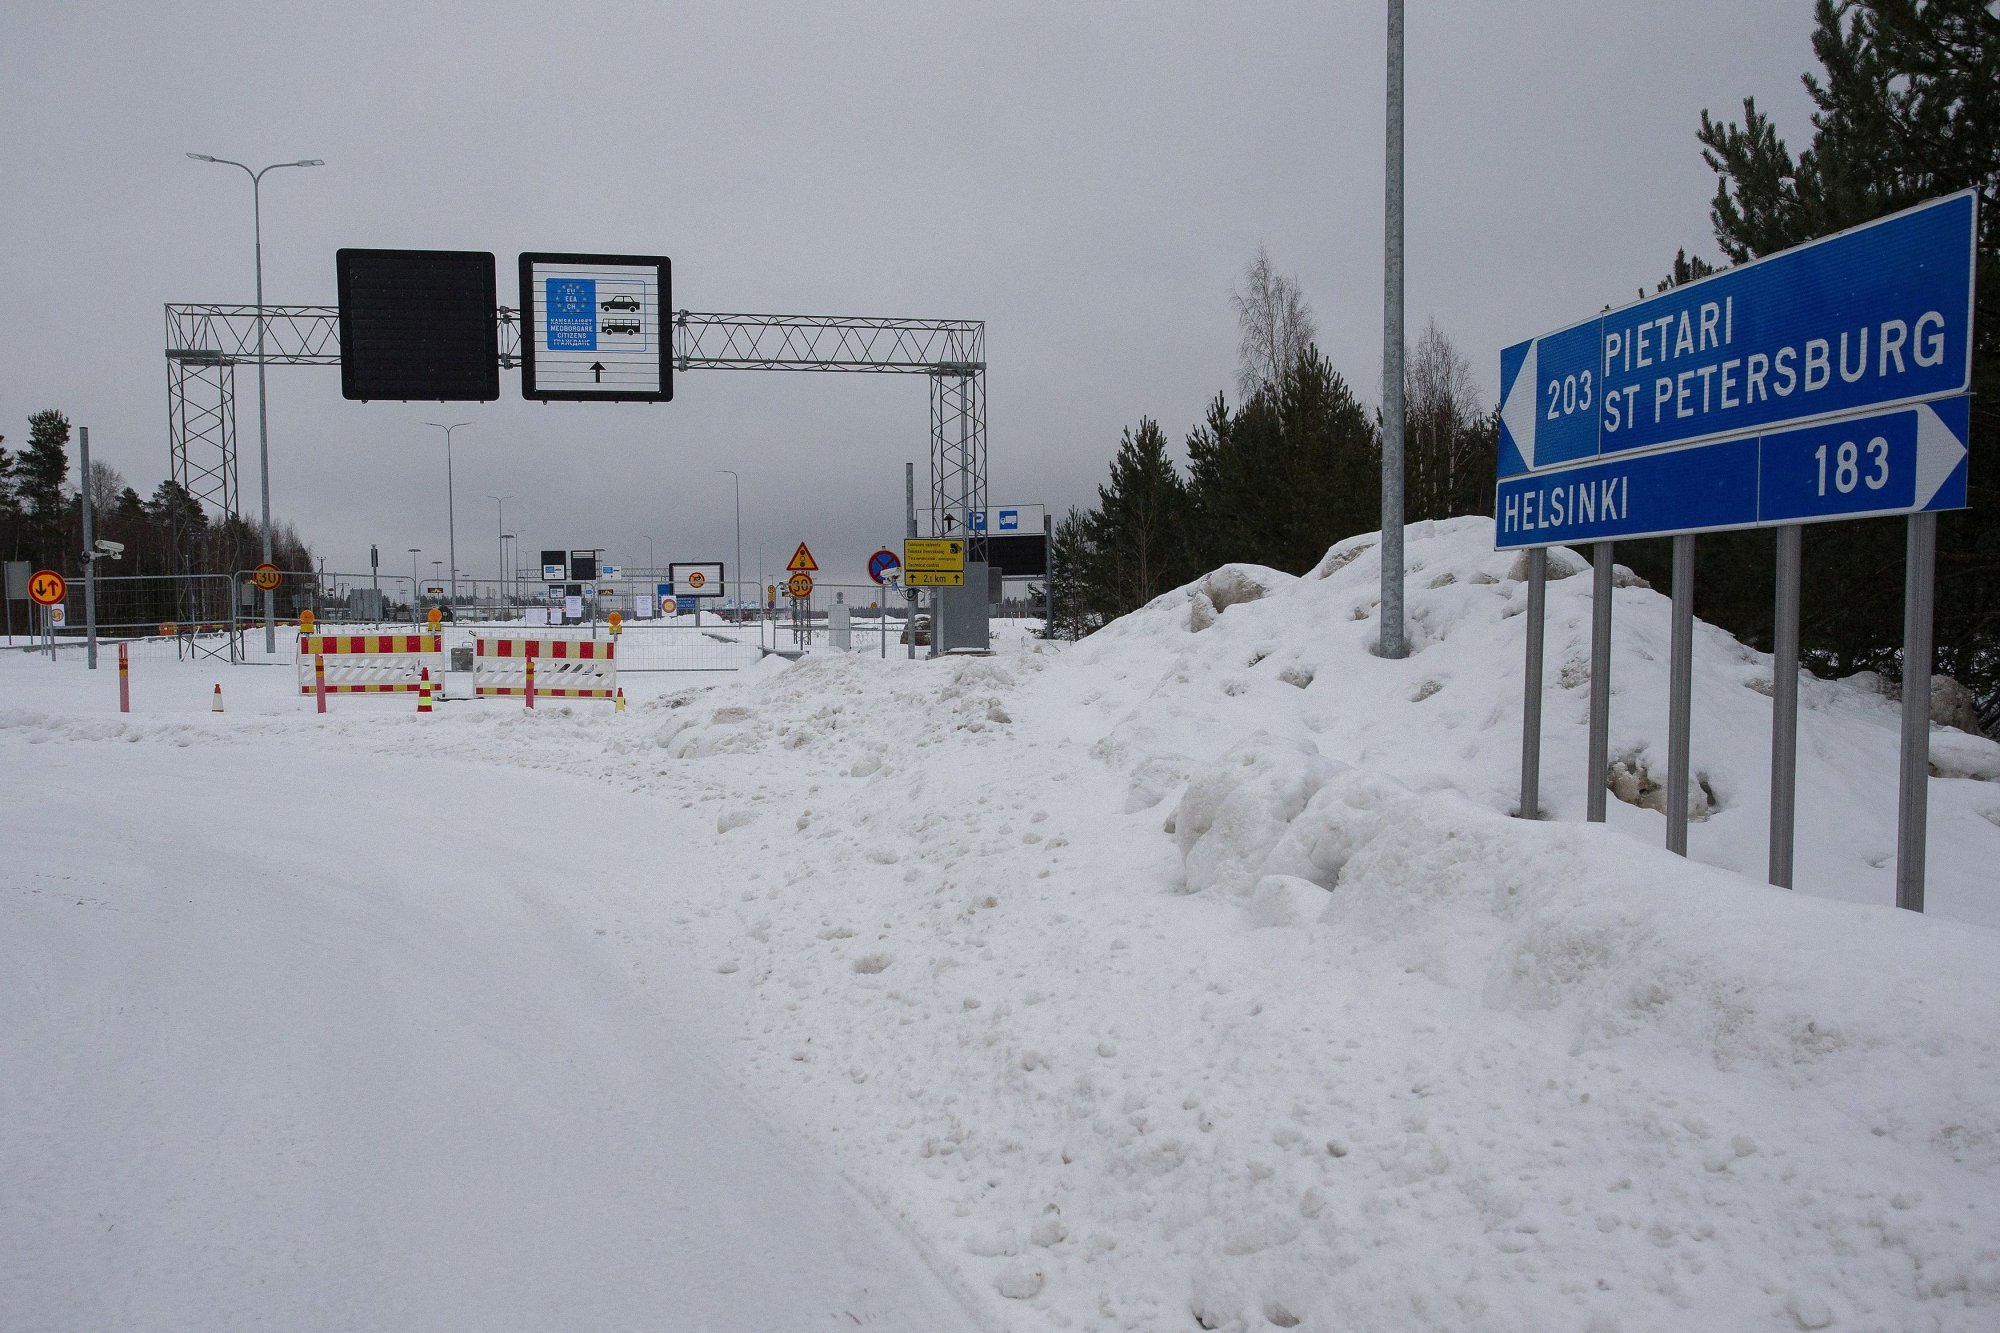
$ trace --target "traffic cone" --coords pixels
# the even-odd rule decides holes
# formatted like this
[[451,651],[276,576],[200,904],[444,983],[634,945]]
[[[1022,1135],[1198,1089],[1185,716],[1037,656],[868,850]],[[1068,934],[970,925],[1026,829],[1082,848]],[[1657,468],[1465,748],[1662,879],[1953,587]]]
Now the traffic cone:
[[214,686],[211,707],[212,713],[221,713],[225,712],[222,691],[218,681]]
[[623,687],[619,687],[616,692],[615,699],[615,712],[623,714],[626,710],[626,703],[622,688]]
[[432,682],[427,668],[421,668],[418,697],[417,712],[421,714],[428,714],[433,711],[432,702]]

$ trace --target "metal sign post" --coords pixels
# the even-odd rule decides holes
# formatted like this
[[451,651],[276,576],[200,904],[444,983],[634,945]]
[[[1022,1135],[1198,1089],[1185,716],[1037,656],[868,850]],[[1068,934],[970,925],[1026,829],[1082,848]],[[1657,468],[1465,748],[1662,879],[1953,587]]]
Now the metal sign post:
[[98,665],[96,582],[94,571],[97,555],[95,542],[89,446],[89,428],[81,425],[78,429],[81,472],[80,488],[86,615],[86,660],[88,669],[95,670]]
[[1802,576],[1803,528],[1797,524],[1777,528],[1772,697],[1773,717],[1768,868],[1768,882],[1777,887],[1792,888],[1795,820],[1796,750],[1798,707],[1799,631]]
[[1936,513],[1910,514],[1907,531],[1896,891],[1897,907],[1919,912],[1924,911],[1932,664],[1936,527]]
[[1526,613],[1523,736],[1521,764],[1521,792],[1518,816],[1529,819],[1539,818],[1539,782],[1542,718],[1542,690],[1544,670],[1544,637],[1546,594],[1546,548],[1537,548],[1528,552],[1528,608]]
[[1613,567],[1614,548],[1611,542],[1599,542],[1592,551],[1593,580],[1588,739],[1586,770],[1587,791],[1586,822],[1603,823],[1607,819],[1608,743],[1610,694]]
[[[1496,496],[1496,547],[1538,550],[1556,543],[1595,543],[1587,818],[1605,819],[1613,539],[1674,536],[1666,813],[1668,849],[1685,855],[1688,847],[1695,533],[1756,527],[1779,528],[1775,618],[1769,879],[1789,887],[1794,869],[1801,524],[1881,515],[1908,515],[1897,905],[1922,911],[1937,512],[1966,506],[1977,195],[1969,189],[1675,289],[1503,351],[1500,455]],[[1538,777],[1538,740],[1523,733],[1523,816]],[[1528,652],[1531,691],[1540,677],[1539,606],[1532,586]],[[1523,727],[1539,724],[1538,700],[1529,702]]]

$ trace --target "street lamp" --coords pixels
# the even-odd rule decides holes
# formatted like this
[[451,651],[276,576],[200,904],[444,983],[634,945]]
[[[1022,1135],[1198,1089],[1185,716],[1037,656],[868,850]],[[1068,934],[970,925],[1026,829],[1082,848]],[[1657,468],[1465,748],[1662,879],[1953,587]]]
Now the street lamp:
[[734,487],[735,505],[735,566],[739,581],[738,600],[738,618],[740,623],[741,608],[740,585],[742,574],[740,490],[740,478],[734,470],[718,469],[717,474],[731,475]]
[[505,500],[513,497],[511,493],[504,496],[494,496],[489,494],[488,498],[496,499],[498,507],[498,517],[497,530],[500,535],[500,577],[504,583],[507,576],[505,545],[506,538],[504,520],[504,506]]
[[418,612],[419,604],[420,574],[418,560],[421,548],[408,548],[412,558],[412,624],[417,623],[420,619]]
[[[268,458],[268,425],[265,359],[265,323],[261,255],[261,178],[266,172],[282,167],[308,167],[324,165],[323,159],[309,159],[275,163],[254,170],[245,164],[204,154],[189,152],[187,157],[202,162],[235,166],[245,171],[253,184],[253,226],[255,241],[257,336],[257,368],[262,539],[262,561],[272,563],[273,555]],[[276,651],[274,590],[265,590],[263,601],[267,655]]]
[[513,565],[509,563],[506,553],[506,542],[517,541],[516,534],[501,532],[502,558],[504,596],[509,603],[517,594],[516,585],[516,571]]
[[448,426],[441,423],[427,422],[423,423],[445,431],[447,448],[448,530],[448,555],[452,562],[453,572],[450,590],[451,602],[455,607],[458,599],[457,582],[457,568],[455,562],[455,491],[452,479],[451,438],[453,430],[472,423],[466,422],[454,423]]
[[642,534],[643,538],[648,542],[649,557],[648,561],[649,581],[657,582],[657,566],[655,562],[655,554],[654,537]]

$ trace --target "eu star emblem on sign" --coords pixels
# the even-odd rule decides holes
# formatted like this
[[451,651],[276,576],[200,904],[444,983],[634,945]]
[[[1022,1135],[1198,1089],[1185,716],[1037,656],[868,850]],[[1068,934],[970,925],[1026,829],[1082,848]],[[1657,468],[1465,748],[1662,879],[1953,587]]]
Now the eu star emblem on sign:
[[790,572],[818,572],[820,568],[805,542],[801,541],[786,568]]

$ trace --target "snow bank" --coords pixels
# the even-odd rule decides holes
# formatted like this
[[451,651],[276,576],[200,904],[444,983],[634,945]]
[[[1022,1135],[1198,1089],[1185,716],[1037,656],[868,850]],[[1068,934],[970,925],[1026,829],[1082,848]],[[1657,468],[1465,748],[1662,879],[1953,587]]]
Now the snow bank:
[[[1369,536],[1342,543],[1304,577],[1237,565],[1171,592],[1072,648],[1014,640],[995,658],[922,662],[836,654],[639,700],[629,713],[450,706],[433,720],[365,712],[108,724],[37,697],[37,715],[0,709],[0,746],[182,744],[188,765],[223,762],[208,740],[251,736],[584,774],[630,791],[689,856],[623,862],[613,833],[565,892],[592,896],[636,975],[672,973],[733,1033],[745,1085],[921,1240],[999,1327],[1027,1329],[1986,1329],[2000,1322],[2000,833],[2000,746],[1956,731],[1933,735],[1930,917],[1891,910],[1897,709],[1866,681],[1803,683],[1799,893],[1763,886],[1770,661],[1706,625],[1696,635],[1694,769],[1704,808],[1688,860],[1665,854],[1660,811],[1618,799],[1606,827],[1581,823],[1590,590],[1580,556],[1551,553],[1542,822],[1515,820],[1524,586],[1483,520],[1414,526],[1408,538],[1410,658],[1375,657],[1379,547]],[[1639,799],[1664,765],[1667,599],[1624,573],[1615,594],[1612,742]]]

